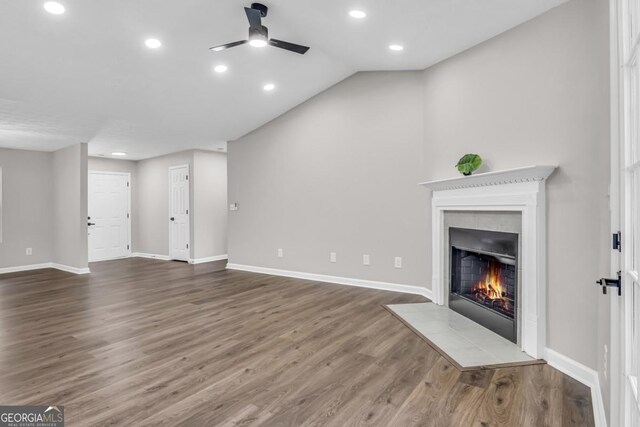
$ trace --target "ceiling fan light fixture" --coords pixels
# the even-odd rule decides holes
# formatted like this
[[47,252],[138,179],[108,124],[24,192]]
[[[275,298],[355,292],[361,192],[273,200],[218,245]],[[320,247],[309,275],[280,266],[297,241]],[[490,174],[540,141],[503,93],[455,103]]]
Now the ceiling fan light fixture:
[[267,42],[265,39],[261,38],[254,38],[249,41],[250,46],[257,47],[259,48],[267,46]]
[[267,46],[268,42],[268,28],[262,26],[258,28],[251,28],[250,26],[249,33],[249,44],[254,47],[258,47],[259,48]]
[[266,18],[268,9],[265,5],[258,3],[254,3],[249,7],[244,8],[249,24],[249,36],[247,40],[243,40],[212,47],[209,49],[217,52],[243,45],[247,43],[252,46],[258,48],[262,48],[268,45],[277,48],[282,49],[299,54],[305,54],[309,49],[309,47],[296,44],[281,40],[273,39],[269,38],[268,28],[262,24],[262,18]]

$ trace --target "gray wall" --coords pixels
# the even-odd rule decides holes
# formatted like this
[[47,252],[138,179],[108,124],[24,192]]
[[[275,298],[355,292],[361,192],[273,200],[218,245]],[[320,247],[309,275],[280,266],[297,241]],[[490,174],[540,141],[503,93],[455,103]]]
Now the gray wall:
[[131,207],[131,224],[132,236],[131,248],[132,252],[138,252],[136,236],[136,233],[133,231],[138,229],[139,225],[138,226],[139,217],[136,204],[134,201],[137,200],[138,194],[137,169],[138,163],[134,161],[96,157],[89,157],[88,162],[88,167],[89,171],[109,172],[117,172],[130,173],[131,175],[130,187],[132,204]]
[[[429,195],[416,184],[424,179],[423,152],[423,74],[419,72],[389,72],[385,73],[362,73],[341,83],[255,132],[229,145],[229,203],[239,202],[239,210],[229,214],[229,261],[234,263],[422,286],[429,284]],[[403,269],[395,269],[393,263],[395,256],[403,257]],[[371,255],[371,266],[362,265],[362,254]],[[329,252],[337,252],[337,263],[329,263]],[[277,258],[277,248],[284,249],[284,258]]]
[[194,258],[199,259],[227,254],[227,157],[225,153],[202,151],[194,151],[193,183],[194,187],[194,206],[192,219],[194,223]]
[[[0,168],[2,168],[3,220],[3,237],[0,243],[0,268],[51,262],[52,238],[52,153],[5,149],[0,149]],[[26,250],[29,246],[33,251],[33,256],[26,256]]]
[[[133,200],[138,214],[138,227],[133,231],[134,239],[137,243],[137,252],[159,255],[169,255],[169,167],[189,164],[190,176],[193,172],[193,151],[186,151],[155,158],[144,160],[138,162],[137,178],[138,197]],[[190,180],[190,212],[193,212],[194,195],[193,190],[193,180]],[[190,226],[191,232],[191,239],[193,242],[193,228],[194,224],[192,215]],[[193,243],[190,248],[191,252],[190,256],[193,258]]]
[[76,144],[53,153],[52,165],[53,179],[52,199],[53,213],[53,227],[52,262],[78,268],[88,268],[87,212],[87,144]]
[[[535,164],[559,164],[560,170],[550,179],[548,195],[549,289],[548,346],[590,367],[597,368],[597,290],[593,285],[595,278],[608,271],[608,236],[607,187],[609,180],[608,8],[606,0],[573,0],[533,20],[423,72],[359,73],[229,146],[229,203],[238,202],[241,210],[229,213],[229,262],[430,287],[431,276],[430,257],[430,195],[416,186],[418,182],[457,175],[452,165],[466,152],[477,152],[485,157],[488,169],[495,170]],[[403,269],[393,269],[393,256],[403,256]],[[371,254],[371,267],[362,266],[363,253]],[[329,251],[338,252],[338,263],[329,264]],[[284,248],[285,258],[276,258],[277,247]]]

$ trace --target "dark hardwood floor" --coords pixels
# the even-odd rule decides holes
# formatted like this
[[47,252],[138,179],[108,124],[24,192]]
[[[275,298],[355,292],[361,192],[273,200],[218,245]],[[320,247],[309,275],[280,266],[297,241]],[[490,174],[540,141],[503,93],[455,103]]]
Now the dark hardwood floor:
[[591,399],[588,388],[546,365],[460,372],[383,308],[382,304],[420,302],[422,297],[227,270],[219,263],[197,265],[138,259],[91,264],[92,275],[77,276],[54,270],[44,270],[0,276],[0,404],[63,404],[68,426],[118,425],[135,426],[263,425],[272,426],[330,425],[421,426],[593,426]]

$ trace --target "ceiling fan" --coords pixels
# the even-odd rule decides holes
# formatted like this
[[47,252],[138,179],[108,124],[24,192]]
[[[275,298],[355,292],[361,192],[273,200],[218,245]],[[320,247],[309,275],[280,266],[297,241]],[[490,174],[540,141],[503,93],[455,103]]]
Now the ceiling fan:
[[257,47],[263,47],[269,45],[290,51],[300,54],[305,54],[309,49],[309,47],[303,46],[288,42],[274,39],[268,37],[268,28],[262,25],[261,19],[267,17],[268,7],[259,3],[253,3],[250,8],[244,7],[249,23],[250,23],[248,40],[243,40],[209,48],[214,51],[221,51],[248,43],[252,46]]

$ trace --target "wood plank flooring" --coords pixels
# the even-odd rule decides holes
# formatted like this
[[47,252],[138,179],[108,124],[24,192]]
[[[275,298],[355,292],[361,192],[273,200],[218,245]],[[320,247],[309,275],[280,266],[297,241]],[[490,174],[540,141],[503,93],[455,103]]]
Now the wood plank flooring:
[[0,404],[64,404],[67,426],[121,425],[132,426],[304,426],[573,426],[594,426],[589,389],[547,365],[461,372],[384,309],[381,305],[424,301],[423,297],[227,270],[222,263],[195,265],[135,258],[91,264],[92,275],[77,276],[54,270],[0,275]]

